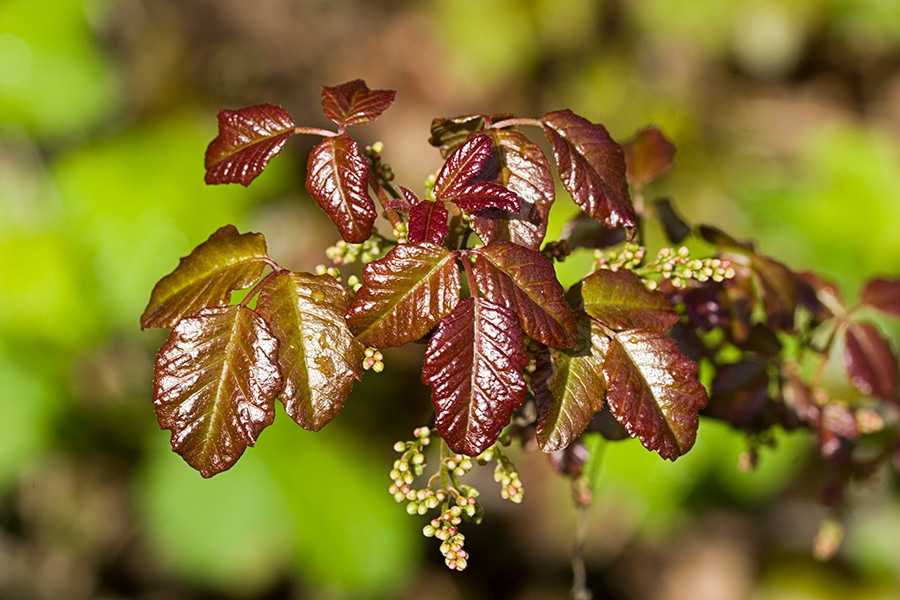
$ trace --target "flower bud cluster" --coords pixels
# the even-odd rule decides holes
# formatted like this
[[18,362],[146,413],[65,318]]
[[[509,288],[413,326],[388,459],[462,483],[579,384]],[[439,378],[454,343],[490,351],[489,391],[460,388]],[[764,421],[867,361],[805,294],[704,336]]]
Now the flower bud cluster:
[[548,242],[541,251],[541,254],[547,259],[551,261],[562,262],[572,253],[572,248],[566,240],[561,240],[557,241]]
[[524,488],[518,472],[515,466],[509,458],[504,455],[500,454],[497,459],[497,464],[494,471],[494,480],[501,485],[501,489],[500,494],[502,498],[517,504],[522,502],[524,495]]
[[684,288],[691,279],[700,282],[714,281],[719,282],[735,277],[735,273],[730,261],[716,258],[691,259],[689,249],[683,246],[677,249],[665,247],[659,250],[655,259],[644,268],[660,273],[663,277],[671,282],[675,288]]
[[423,534],[427,537],[434,537],[442,541],[440,550],[445,559],[445,563],[448,568],[461,571],[467,567],[468,552],[463,549],[465,538],[458,528],[462,521],[463,509],[458,504],[445,509],[439,517],[432,519],[430,523],[423,528]]
[[645,248],[637,244],[627,242],[621,250],[612,249],[600,250],[595,250],[594,254],[595,262],[594,269],[606,269],[614,271],[618,271],[624,269],[632,269],[640,265],[645,256],[646,252]]
[[400,221],[393,228],[393,234],[399,244],[403,244],[408,243],[408,238],[409,232],[408,223]]
[[370,160],[372,172],[378,180],[384,183],[390,183],[395,177],[389,164],[383,162],[384,144],[379,141],[374,143],[370,146],[366,146],[364,150],[364,155]]
[[354,294],[362,287],[362,283],[357,275],[350,275],[347,280],[347,284]]
[[423,473],[426,461],[423,449],[430,444],[431,429],[427,427],[419,427],[414,430],[415,439],[411,441],[399,441],[394,444],[394,450],[402,455],[394,463],[390,475],[393,481],[389,489],[394,498],[398,502],[418,500],[417,492],[410,487],[415,479]]
[[333,245],[327,248],[325,252],[327,257],[335,264],[350,264],[356,262],[359,258],[364,263],[369,263],[381,256],[382,250],[379,239],[373,238],[359,244],[349,243],[341,239]]
[[367,347],[364,352],[364,356],[362,365],[364,370],[371,370],[377,373],[383,372],[384,367],[383,358],[384,358],[382,353],[373,347]]
[[334,267],[328,267],[320,264],[315,267],[315,271],[317,275],[329,275],[338,281],[342,280],[341,279],[341,274],[340,270]]
[[436,182],[436,173],[435,173],[428,176],[424,182],[425,194],[426,199],[434,201],[436,197],[434,193],[434,190]]

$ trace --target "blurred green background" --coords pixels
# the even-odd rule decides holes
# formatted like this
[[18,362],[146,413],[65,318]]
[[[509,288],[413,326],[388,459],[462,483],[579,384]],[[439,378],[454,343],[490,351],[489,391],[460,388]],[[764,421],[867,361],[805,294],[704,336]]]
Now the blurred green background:
[[[895,0],[438,0],[434,2],[372,0],[1,0],[0,16],[0,597],[21,599],[366,598],[565,598],[570,584],[569,556],[577,519],[566,480],[552,473],[539,452],[517,457],[527,493],[521,507],[493,501],[489,474],[482,475],[486,522],[466,530],[471,567],[460,575],[444,569],[436,545],[420,535],[423,519],[410,517],[387,494],[393,442],[431,418],[427,390],[418,381],[421,347],[387,354],[387,371],[358,385],[340,417],[317,435],[301,431],[282,413],[234,469],[206,482],[168,449],[168,433],[158,430],[151,402],[153,360],[166,332],[140,331],[138,320],[156,280],[223,223],[266,233],[271,255],[285,267],[310,270],[337,234],[302,190],[305,156],[314,139],[296,139],[251,188],[203,186],[203,152],[216,132],[215,111],[266,102],[283,105],[300,124],[327,126],[318,106],[320,87],[362,77],[373,88],[398,90],[397,102],[379,122],[359,129],[361,141],[383,140],[398,181],[415,188],[441,161],[426,142],[432,117],[509,111],[527,117],[566,107],[606,126],[621,141],[646,124],[659,124],[678,147],[677,166],[647,193],[672,195],[683,215],[724,228],[799,270],[814,269],[841,283],[851,301],[868,276],[900,274],[900,3]],[[686,599],[900,598],[900,511],[895,477],[853,490],[845,544],[832,562],[815,562],[810,548],[823,513],[809,468],[810,436],[778,434],[778,449],[764,451],[757,472],[736,469],[746,442],[716,422],[703,421],[696,449],[673,465],[629,442],[608,445],[600,468],[586,549],[588,581],[597,598]]]

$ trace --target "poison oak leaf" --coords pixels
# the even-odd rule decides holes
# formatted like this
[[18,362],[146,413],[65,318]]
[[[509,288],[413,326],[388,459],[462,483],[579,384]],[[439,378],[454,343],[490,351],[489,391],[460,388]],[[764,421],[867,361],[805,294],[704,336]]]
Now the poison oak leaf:
[[205,157],[206,184],[239,183],[246,186],[263,171],[269,160],[280,152],[287,140],[294,134],[295,124],[291,117],[280,107],[266,104],[244,108],[238,111],[222,110],[218,113],[218,135],[208,146]]
[[887,314],[900,317],[900,280],[890,280],[879,278],[867,282],[862,294],[862,302]]
[[152,291],[150,300],[141,317],[141,328],[154,327],[172,328],[183,318],[194,314],[207,307],[224,305],[229,302],[231,292],[249,287],[258,280],[265,267],[266,247],[264,237],[258,233],[240,234],[234,226],[227,225],[214,232],[208,240],[196,247],[190,255],[181,259],[177,268],[158,282]]
[[357,125],[372,121],[379,117],[392,103],[396,93],[392,90],[369,90],[367,86],[363,80],[358,79],[333,87],[323,87],[322,94],[322,105],[325,115],[330,119],[343,128],[350,125]]
[[887,400],[898,400],[898,361],[888,342],[881,335],[873,324],[866,322],[850,322],[846,329],[845,345],[843,355],[844,365],[854,387],[864,394],[871,394]]
[[648,290],[637,276],[628,270],[616,271],[601,269],[586,277],[581,283],[581,293],[585,311],[611,329],[618,331],[630,329],[645,329],[662,332],[667,330],[678,321],[679,317],[664,294]]
[[442,318],[450,313],[459,300],[461,287],[455,253],[435,244],[423,242],[418,244],[401,244],[395,247],[383,258],[368,264],[363,271],[362,284],[347,310],[346,319],[351,330],[363,344],[379,348],[394,347],[419,339],[429,332]]
[[430,201],[426,200],[419,202],[409,210],[408,237],[408,243],[427,242],[438,245],[442,244],[449,231],[448,219],[449,214],[441,201]]
[[279,395],[288,415],[305,429],[317,432],[340,411],[355,381],[362,378],[363,345],[351,334],[343,317],[350,300],[347,290],[331,276],[281,271],[266,280],[259,293],[256,310],[266,321],[279,342],[278,361],[283,380],[283,386]]
[[527,362],[521,332],[516,325],[515,317],[509,310],[486,299],[472,297],[460,301],[449,315],[441,320],[428,345],[421,380],[432,388],[432,400],[436,413],[436,427],[453,452],[476,456],[495,443],[502,430],[509,422],[513,410],[524,404],[526,388],[522,372]]
[[239,304],[204,310],[179,322],[158,353],[154,383],[154,402],[160,427],[171,430],[171,447],[206,478],[232,467],[247,447],[253,445],[262,430],[274,421],[274,397],[282,385],[277,361],[277,342],[263,319],[252,310]]
[[453,196],[465,188],[472,179],[480,173],[491,156],[492,144],[491,138],[485,134],[481,133],[471,137],[451,153],[438,173],[435,181],[434,192],[436,198],[443,199]]
[[674,162],[675,146],[662,133],[658,127],[652,126],[636,132],[634,137],[622,144],[625,158],[627,179],[640,188],[653,180],[672,167]]

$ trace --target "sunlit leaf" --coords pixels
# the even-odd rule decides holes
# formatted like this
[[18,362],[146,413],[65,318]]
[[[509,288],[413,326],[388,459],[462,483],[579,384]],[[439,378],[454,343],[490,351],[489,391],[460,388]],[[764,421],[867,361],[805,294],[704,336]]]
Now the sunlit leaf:
[[257,303],[257,311],[266,321],[279,342],[278,361],[284,382],[279,396],[291,418],[307,430],[316,431],[330,421],[341,409],[355,380],[361,379],[364,347],[350,332],[343,317],[350,300],[347,290],[331,276],[281,271],[266,282],[261,288]]
[[492,143],[490,137],[485,134],[478,134],[469,139],[455,150],[447,159],[436,177],[434,188],[435,198],[444,199],[455,195],[466,186],[472,178],[479,174],[491,156]]
[[707,402],[706,390],[697,378],[697,365],[681,353],[676,343],[660,332],[644,330],[630,330],[617,333],[612,339],[603,370],[607,383],[607,402],[614,417],[648,449],[657,451],[663,458],[674,460],[688,451],[694,443],[699,422],[699,411]]
[[536,369],[531,376],[530,382],[538,412],[536,439],[543,452],[553,452],[565,448],[583,432],[590,422],[594,414],[602,409],[606,390],[606,384],[602,369],[610,340],[603,335],[595,320],[583,318],[578,320],[579,344],[575,351],[566,351],[547,348],[537,354]]
[[195,314],[204,308],[228,304],[232,291],[248,288],[258,280],[265,266],[266,248],[264,237],[258,233],[239,234],[235,226],[227,225],[214,232],[208,240],[196,247],[190,255],[181,259],[177,268],[157,283],[152,292],[150,300],[141,317],[141,326],[171,328],[184,317]]
[[468,211],[478,211],[488,209],[498,209],[512,212],[519,211],[520,203],[518,196],[513,192],[498,184],[490,183],[473,183],[451,193],[446,193],[438,197],[439,200],[452,202],[461,208]]
[[538,252],[510,242],[502,242],[488,245],[473,252],[476,257],[474,268],[475,277],[479,290],[486,298],[513,311],[525,333],[532,338],[552,347],[574,347],[576,343],[576,326],[574,313],[564,298],[564,291],[557,279],[552,264]]
[[253,445],[261,431],[274,420],[274,398],[282,384],[277,363],[277,342],[263,319],[252,310],[239,304],[225,307],[207,309],[178,323],[158,354],[154,384],[154,401],[160,426],[171,431],[171,447],[206,478],[232,467],[247,447]]
[[449,231],[448,218],[448,212],[441,201],[430,201],[426,200],[420,202],[411,208],[409,212],[408,239],[409,243],[429,242],[435,244],[441,244]]
[[889,280],[880,278],[871,280],[867,282],[862,294],[862,302],[887,314],[895,316],[900,316],[900,280]]
[[392,90],[369,90],[364,81],[358,79],[333,87],[323,87],[322,94],[322,106],[327,117],[342,127],[361,124],[376,120],[392,103],[396,93]]
[[626,168],[623,149],[610,137],[603,125],[594,124],[567,109],[546,114],[542,119],[545,133],[552,146],[560,177],[566,189],[581,209],[591,217],[598,219],[612,229],[622,227],[635,228],[635,213],[630,199],[626,177]]
[[647,329],[663,332],[670,328],[679,318],[665,295],[660,292],[648,290],[637,276],[628,270],[616,271],[600,269],[583,280],[581,290],[585,311],[611,329],[619,331],[629,329]]
[[888,343],[873,324],[866,322],[850,322],[846,330],[846,340],[843,356],[844,364],[852,384],[863,394],[871,394],[886,399],[896,399],[898,388],[898,365],[897,358]]
[[413,207],[419,204],[420,200],[417,195],[413,191],[406,187],[401,185],[395,185],[394,187],[401,192],[401,198],[392,198],[387,207],[389,210],[393,210],[408,214],[410,213]]
[[353,243],[362,243],[371,236],[377,214],[374,203],[368,193],[369,166],[357,143],[344,133],[337,136],[324,138],[309,154],[306,188],[319,205],[330,217],[345,241]]
[[427,348],[421,380],[432,388],[432,399],[436,414],[436,426],[442,437],[454,452],[472,456],[479,454],[496,441],[501,431],[509,422],[513,410],[524,404],[526,388],[522,371],[527,362],[521,333],[516,325],[514,316],[508,309],[484,299],[471,297],[460,301],[450,315],[442,319]]
[[402,244],[395,247],[382,259],[369,263],[363,271],[362,284],[347,311],[347,322],[362,343],[379,348],[399,346],[421,338],[451,312],[459,299],[461,287],[455,254],[440,246],[425,242],[418,244]]
[[291,117],[280,107],[266,104],[245,108],[237,111],[221,110],[218,114],[218,135],[208,146],[205,157],[206,184],[239,183],[246,186],[263,171],[269,160],[280,152],[286,142],[294,133],[295,124]]
[[627,168],[627,178],[636,186],[640,187],[653,180],[673,166],[675,150],[675,146],[662,133],[658,127],[652,126],[640,131],[628,141],[622,144]]

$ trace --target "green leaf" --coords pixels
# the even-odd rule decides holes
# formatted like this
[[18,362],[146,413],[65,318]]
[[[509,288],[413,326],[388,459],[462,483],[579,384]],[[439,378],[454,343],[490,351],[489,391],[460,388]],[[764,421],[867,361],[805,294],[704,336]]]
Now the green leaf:
[[274,416],[274,399],[282,383],[277,362],[277,342],[260,316],[240,304],[225,307],[206,309],[179,322],[158,354],[154,382],[154,402],[160,427],[171,430],[171,447],[206,478],[232,467],[248,446],[252,446],[263,429],[272,423]]
[[603,371],[607,382],[607,401],[613,415],[631,435],[638,438],[647,449],[657,451],[664,459],[675,460],[693,447],[699,422],[699,411],[708,402],[706,391],[697,378],[697,365],[683,354],[675,342],[658,331],[629,330],[617,333],[612,338]]
[[239,234],[235,226],[227,225],[214,232],[208,240],[195,248],[190,255],[181,259],[177,268],[157,283],[152,292],[150,300],[141,317],[141,328],[154,327],[172,328],[183,318],[197,313],[204,308],[224,305],[229,302],[231,292],[249,287],[258,280],[265,266],[266,246],[264,236],[258,233]]
[[442,318],[451,312],[459,299],[461,287],[455,253],[434,244],[424,242],[417,244],[402,244],[395,247],[382,259],[369,263],[363,272],[362,283],[347,311],[346,318],[350,328],[362,343],[379,348],[399,346],[419,339],[429,332]]
[[637,276],[628,270],[616,271],[601,269],[584,279],[581,285],[581,290],[585,311],[611,329],[618,331],[630,329],[646,329],[662,332],[667,330],[679,320],[679,316],[673,309],[667,297],[660,292],[648,290]]
[[474,268],[475,277],[479,290],[486,298],[511,310],[515,313],[522,328],[527,335],[548,346],[570,348],[576,346],[576,326],[574,313],[564,298],[564,291],[557,279],[551,262],[537,251],[509,242],[503,242],[488,245],[472,252],[476,257]]
[[509,422],[513,410],[524,404],[526,388],[522,371],[527,362],[521,332],[516,325],[514,316],[509,310],[488,300],[471,297],[459,302],[453,312],[441,321],[427,348],[421,380],[432,388],[432,399],[436,414],[436,426],[442,437],[454,452],[471,456],[476,456],[495,443],[501,431]]
[[594,414],[602,409],[606,388],[603,366],[610,341],[602,332],[596,321],[585,317],[578,320],[579,344],[575,351],[566,351],[547,348],[538,353],[536,360],[536,369],[531,377],[530,382],[538,412],[536,439],[543,452],[554,452],[566,448],[585,430]]
[[261,287],[256,310],[266,321],[279,342],[278,361],[284,382],[279,397],[292,419],[307,430],[318,431],[340,411],[354,382],[362,378],[363,345],[351,334],[343,317],[350,301],[348,291],[331,276],[281,271],[270,279]]

